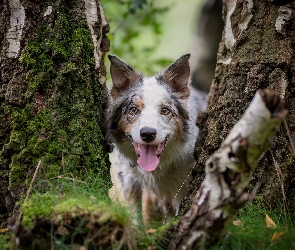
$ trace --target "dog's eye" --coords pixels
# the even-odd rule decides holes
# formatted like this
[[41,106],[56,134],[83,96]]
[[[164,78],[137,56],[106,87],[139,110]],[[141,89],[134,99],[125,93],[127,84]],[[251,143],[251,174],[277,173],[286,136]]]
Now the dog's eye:
[[161,109],[161,114],[166,116],[170,114],[172,112],[167,108],[165,107]]
[[131,107],[129,110],[129,114],[135,116],[133,115],[138,115],[140,112],[140,110],[136,107]]

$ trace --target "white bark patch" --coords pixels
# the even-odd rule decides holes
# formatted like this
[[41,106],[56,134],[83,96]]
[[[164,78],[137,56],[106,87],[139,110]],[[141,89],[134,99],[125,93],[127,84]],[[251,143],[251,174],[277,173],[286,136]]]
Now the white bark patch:
[[[271,142],[275,134],[271,131],[276,131],[281,121],[280,119],[272,119],[272,115],[264,103],[260,94],[257,92],[254,97],[252,101],[242,117],[235,125],[223,143],[224,144],[231,144],[234,153],[238,146],[234,142],[238,135],[243,138],[247,138],[248,143],[252,147],[248,146],[247,160],[249,167],[250,165],[253,170],[256,165],[258,160],[257,156],[257,152],[259,153],[262,141],[266,141]],[[240,182],[242,186],[245,186],[245,183]],[[267,138],[267,140],[264,139]]]
[[[224,35],[224,41],[225,47],[231,51],[232,48],[236,42],[236,37],[235,39],[234,34],[232,28],[231,17],[236,7],[236,4],[237,0],[230,0],[225,2],[225,5],[227,9],[225,20]],[[230,64],[232,60],[231,56],[227,57],[229,58],[219,58],[217,61],[217,63],[221,64],[228,65]]]
[[[95,65],[95,69],[98,69],[100,65],[100,59],[98,51],[99,47],[99,45],[98,47],[99,41],[97,35],[94,29],[94,27],[95,23],[99,22],[98,12],[98,8],[96,0],[85,0],[85,12],[88,26],[90,30],[94,46],[94,53]],[[99,39],[101,40],[101,34]]]
[[243,9],[241,15],[241,21],[239,23],[239,28],[241,32],[247,29],[249,23],[252,17],[253,17],[252,13],[253,5],[254,5],[253,0],[248,0],[244,2]]
[[190,245],[191,246],[193,243],[193,242],[203,234],[204,234],[203,232],[193,231],[192,233],[191,231],[190,237],[187,242],[185,248],[184,246],[180,249],[188,249]]
[[[103,27],[107,26],[108,24],[105,17],[103,8],[101,4],[99,3],[100,14],[102,23],[100,33],[102,34],[103,30]],[[102,84],[106,82],[106,76],[104,76],[100,75],[100,81]],[[99,39],[99,49],[102,41],[102,36],[103,35],[101,35]],[[98,51],[100,58],[102,58],[102,54],[103,54],[101,50],[98,50]]]
[[225,44],[227,48],[231,50],[236,41],[236,40],[233,33],[231,21],[231,17],[236,7],[236,4],[237,0],[228,0],[230,1],[226,1],[227,13],[225,23]]
[[103,27],[107,25],[107,22],[105,17],[103,8],[101,4],[99,4],[100,12],[102,21],[102,25]]
[[206,184],[204,187],[203,193],[201,194],[204,194],[199,197],[197,205],[199,206],[203,204],[205,201],[207,195],[210,190],[211,189],[207,188]]
[[[251,103],[240,120],[238,121],[232,129],[230,134],[227,137],[223,143],[225,144],[229,144],[235,140],[235,139],[238,135],[244,138],[248,138],[252,135],[253,131],[258,131],[256,130],[261,128],[261,124],[265,124],[266,120],[270,120],[271,114],[265,105],[260,94],[256,93]],[[257,141],[259,141],[258,138]]]
[[286,90],[286,89],[288,85],[289,84],[288,79],[285,75],[285,77],[282,76],[280,83],[282,84],[280,84],[281,88],[277,91],[280,93],[280,97],[283,99],[285,98]]
[[48,6],[45,12],[44,13],[44,17],[47,16],[49,16],[52,12],[53,11],[52,6]]
[[226,59],[220,59],[216,62],[218,63],[226,65],[229,65],[231,62],[232,58],[230,57]]
[[285,72],[284,72],[280,69],[276,69],[270,74],[269,79],[270,84],[268,88],[272,90],[277,91],[280,95],[280,96],[283,100],[285,97],[287,86],[289,85],[289,81],[287,76]]
[[280,6],[278,10],[278,15],[276,19],[275,25],[276,31],[281,31],[285,23],[290,19],[292,12],[293,11],[289,8],[285,6]]
[[23,6],[21,4],[19,0],[10,0],[9,3],[9,7],[11,15],[10,16],[10,27],[7,32],[6,39],[9,44],[9,45],[6,52],[8,58],[14,58],[18,57],[20,49],[20,44],[22,33],[23,28],[25,20],[25,10]]

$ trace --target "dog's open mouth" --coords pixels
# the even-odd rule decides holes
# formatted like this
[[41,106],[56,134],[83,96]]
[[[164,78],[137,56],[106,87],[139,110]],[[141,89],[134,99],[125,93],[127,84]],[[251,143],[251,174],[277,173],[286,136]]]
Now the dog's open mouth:
[[163,142],[157,145],[145,144],[141,144],[134,142],[132,144],[136,153],[138,157],[137,164],[144,170],[150,172],[156,169],[160,161],[160,156],[163,152],[166,145],[167,139],[167,137]]

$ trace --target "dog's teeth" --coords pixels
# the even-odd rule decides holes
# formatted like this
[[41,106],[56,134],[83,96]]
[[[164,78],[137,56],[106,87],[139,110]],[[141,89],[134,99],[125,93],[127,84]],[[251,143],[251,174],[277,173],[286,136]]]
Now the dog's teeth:
[[140,149],[140,145],[134,142],[132,142],[133,147],[138,157],[139,155],[140,157],[141,150]]

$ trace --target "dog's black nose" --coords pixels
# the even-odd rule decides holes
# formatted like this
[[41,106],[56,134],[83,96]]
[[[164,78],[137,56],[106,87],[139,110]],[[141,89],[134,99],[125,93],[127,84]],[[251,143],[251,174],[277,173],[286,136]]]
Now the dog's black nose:
[[140,136],[142,140],[148,143],[153,141],[156,137],[157,131],[155,129],[147,127],[143,127],[140,131]]

